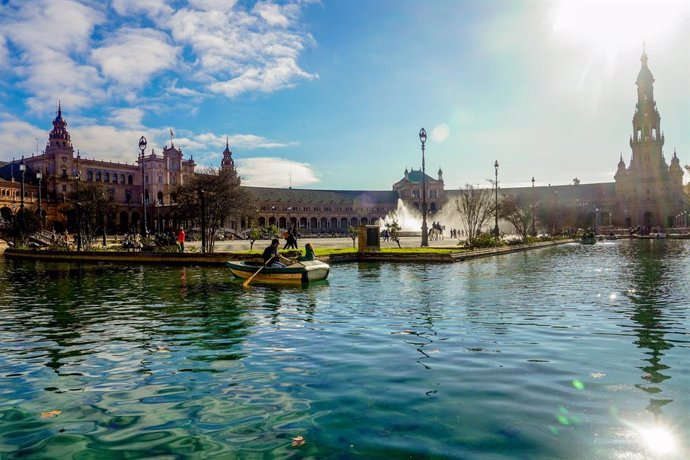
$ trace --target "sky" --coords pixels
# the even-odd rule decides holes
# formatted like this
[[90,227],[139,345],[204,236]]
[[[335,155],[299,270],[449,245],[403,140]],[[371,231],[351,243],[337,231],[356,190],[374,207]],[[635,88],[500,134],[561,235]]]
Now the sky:
[[682,165],[690,164],[690,2],[683,0],[433,0],[291,0],[273,1],[217,0],[0,0],[0,161],[43,152],[59,100],[74,145],[82,157],[134,163],[141,135],[157,153],[172,142],[201,167],[218,167],[227,141],[244,185],[322,189],[389,190],[407,168],[421,169],[422,155],[418,132],[423,126],[429,134],[425,147],[425,171],[434,178],[441,167],[446,189],[457,189],[468,183],[488,186],[487,179],[494,177],[494,161],[499,161],[499,184],[508,187],[553,184],[612,182],[620,155],[628,165],[631,155],[629,140],[637,95],[635,83],[644,45],[655,80],[655,96],[665,137],[664,156],[669,163],[675,149]]

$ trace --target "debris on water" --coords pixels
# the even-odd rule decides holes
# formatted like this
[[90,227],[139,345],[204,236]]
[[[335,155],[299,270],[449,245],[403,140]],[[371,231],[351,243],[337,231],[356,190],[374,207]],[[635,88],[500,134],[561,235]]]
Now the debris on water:
[[304,445],[305,443],[306,442],[302,436],[296,436],[298,437],[291,438],[292,442],[292,447],[298,447]]

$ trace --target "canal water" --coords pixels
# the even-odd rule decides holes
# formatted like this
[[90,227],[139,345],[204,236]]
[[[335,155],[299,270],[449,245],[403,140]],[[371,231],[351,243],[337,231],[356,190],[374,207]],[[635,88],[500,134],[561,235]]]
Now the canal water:
[[62,264],[0,260],[0,458],[317,458],[606,459],[689,458],[690,420],[690,242],[675,240],[606,241],[590,246],[571,244],[449,265],[349,264],[333,266],[329,282],[303,288],[256,286],[245,290],[224,268],[208,268]]

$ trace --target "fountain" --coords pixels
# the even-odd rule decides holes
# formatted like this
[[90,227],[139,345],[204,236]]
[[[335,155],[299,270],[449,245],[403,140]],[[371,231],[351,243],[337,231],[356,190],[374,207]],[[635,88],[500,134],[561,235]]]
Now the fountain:
[[[422,216],[419,210],[412,208],[408,208],[402,200],[398,199],[396,210],[391,212],[380,221],[380,225],[381,229],[385,228],[385,224],[397,221],[401,228],[400,236],[406,236],[417,237],[421,236]],[[429,227],[433,221],[438,221],[446,227],[446,232],[448,232],[452,226],[456,228],[460,226],[460,221],[458,213],[451,202],[447,202],[444,209],[430,215],[427,219]]]

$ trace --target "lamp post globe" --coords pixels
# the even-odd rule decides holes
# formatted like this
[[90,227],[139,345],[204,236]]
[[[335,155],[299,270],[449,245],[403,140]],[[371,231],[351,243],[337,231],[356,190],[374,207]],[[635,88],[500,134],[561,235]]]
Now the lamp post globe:
[[498,179],[497,179],[499,164],[497,159],[494,164],[495,172],[495,221],[494,234],[497,240],[499,236],[498,217]]
[[138,144],[141,154],[140,159],[141,157],[142,183],[142,190],[141,194],[143,210],[143,221],[142,236],[146,237],[148,232],[147,229],[147,222],[146,199],[146,184],[144,166],[144,154],[147,144],[147,139],[142,135]]
[[421,247],[428,247],[428,234],[426,217],[427,213],[426,192],[426,185],[425,162],[425,145],[427,138],[427,134],[424,128],[421,128],[419,134],[419,138],[421,142],[422,158],[422,224]]

